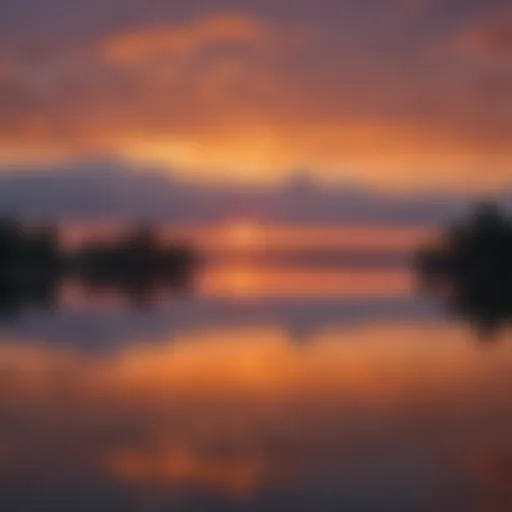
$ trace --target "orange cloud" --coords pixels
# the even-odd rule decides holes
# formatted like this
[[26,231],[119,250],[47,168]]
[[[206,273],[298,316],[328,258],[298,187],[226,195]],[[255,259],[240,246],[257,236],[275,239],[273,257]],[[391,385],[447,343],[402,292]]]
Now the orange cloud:
[[332,43],[333,34],[322,34],[317,25],[298,26],[294,23],[273,23],[259,17],[242,14],[218,14],[186,22],[118,33],[88,42],[88,50],[70,51],[44,68],[47,82],[41,84],[36,72],[25,74],[13,85],[15,92],[0,123],[0,161],[7,163],[18,160],[45,160],[95,154],[115,154],[136,163],[162,164],[196,178],[269,182],[279,180],[293,168],[309,168],[323,181],[356,181],[387,188],[459,188],[461,183],[478,189],[501,188],[510,181],[510,102],[505,79],[501,100],[453,73],[452,56],[435,55],[443,72],[429,73],[427,67],[415,71],[396,66],[393,59],[350,47],[352,40]]
[[104,44],[102,50],[104,56],[107,61],[115,63],[131,63],[144,61],[157,57],[166,57],[183,56],[209,49],[214,46],[228,44],[240,44],[257,45],[263,42],[269,37],[270,29],[259,19],[245,15],[227,14],[200,19],[188,24],[157,28],[123,35],[113,36],[107,39]]
[[507,181],[512,158],[510,151],[504,147],[500,137],[493,139],[458,135],[448,128],[421,126],[412,124],[394,125],[376,121],[362,123],[356,119],[346,121],[309,123],[300,119],[284,124],[268,119],[263,124],[251,123],[251,114],[244,122],[234,113],[233,127],[181,132],[147,138],[141,134],[127,137],[130,142],[120,152],[135,162],[152,162],[191,170],[190,174],[208,179],[227,180],[248,180],[267,183],[281,180],[289,170],[300,168],[312,169],[319,180],[324,182],[349,181],[395,189],[442,187],[457,190],[465,179],[467,188],[493,189]]
[[458,38],[458,42],[459,48],[468,53],[486,56],[497,57],[503,57],[512,56],[512,13],[507,15],[497,21],[486,26],[471,29],[463,31]]

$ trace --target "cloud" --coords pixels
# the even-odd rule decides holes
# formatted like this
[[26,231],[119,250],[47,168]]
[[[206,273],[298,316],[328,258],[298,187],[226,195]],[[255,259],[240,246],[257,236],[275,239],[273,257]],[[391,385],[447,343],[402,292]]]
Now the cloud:
[[227,176],[223,184],[199,183],[195,180],[173,179],[166,170],[132,166],[112,159],[95,162],[69,162],[60,166],[20,168],[0,173],[0,212],[32,219],[94,220],[132,220],[149,219],[194,222],[216,221],[252,214],[263,221],[283,223],[310,223],[357,222],[365,224],[412,225],[443,223],[461,213],[472,199],[469,186],[464,188],[464,193],[447,193],[415,194],[408,199],[400,194],[377,193],[372,186],[361,188],[342,186],[319,186],[312,181],[305,184],[299,175],[272,187],[247,184],[242,180]]
[[291,15],[264,2],[238,13],[217,5],[208,12],[195,4],[175,17],[163,11],[162,19],[107,27],[68,39],[66,45],[47,42],[38,59],[11,44],[5,58],[16,64],[15,73],[1,79],[0,162],[49,160],[112,153],[134,162],[165,165],[191,177],[227,180],[234,176],[249,181],[277,181],[298,166],[313,169],[322,181],[346,180],[390,188],[459,187],[461,182],[482,188],[499,188],[509,181],[512,157],[509,146],[511,135],[509,77],[503,63],[489,69],[476,59],[462,59],[451,50],[430,54],[431,42],[464,33],[475,24],[475,14],[482,11],[477,5],[450,1],[448,16],[440,17],[438,2],[422,2],[421,10],[436,28],[435,34],[416,13],[417,6],[396,2],[376,5],[369,15],[350,2],[341,4],[322,1],[307,19],[305,5],[300,3]]
[[117,63],[130,63],[144,61],[149,59],[165,57],[185,56],[223,45],[244,45],[257,46],[268,38],[269,28],[260,19],[246,15],[226,14],[201,19],[182,25],[174,25],[144,30],[133,33],[109,37],[104,43],[103,54],[108,62]]
[[467,53],[489,57],[512,57],[512,10],[497,20],[479,27],[471,28],[464,30],[457,38],[459,48]]

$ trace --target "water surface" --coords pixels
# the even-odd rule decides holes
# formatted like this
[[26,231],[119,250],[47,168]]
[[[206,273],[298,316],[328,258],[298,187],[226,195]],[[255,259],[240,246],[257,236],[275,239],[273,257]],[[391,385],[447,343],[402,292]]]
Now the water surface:
[[171,293],[160,290],[149,304],[139,304],[112,291],[89,297],[73,282],[64,286],[58,309],[29,308],[2,321],[0,360],[0,509],[10,511],[281,511],[491,511],[512,510],[512,332],[505,330],[491,343],[481,343],[467,324],[451,319],[440,306],[419,297],[414,290],[414,279],[405,267],[362,268],[270,267],[251,263],[207,268],[198,276],[193,291]]

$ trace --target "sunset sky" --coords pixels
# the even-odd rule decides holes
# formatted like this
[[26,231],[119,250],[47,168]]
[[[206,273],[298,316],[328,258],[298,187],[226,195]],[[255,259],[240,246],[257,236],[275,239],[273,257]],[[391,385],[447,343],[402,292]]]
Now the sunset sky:
[[2,0],[0,10],[0,167],[4,168],[111,157],[139,166],[158,165],[191,180],[225,182],[274,183],[303,168],[320,180],[360,184],[378,189],[499,189],[512,182],[512,8],[509,0],[278,0],[190,0],[183,2],[160,0]]

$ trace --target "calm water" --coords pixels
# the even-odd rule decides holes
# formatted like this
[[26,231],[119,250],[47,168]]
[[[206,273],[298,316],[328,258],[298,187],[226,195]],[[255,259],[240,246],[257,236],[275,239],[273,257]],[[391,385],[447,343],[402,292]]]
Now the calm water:
[[72,283],[64,288],[59,308],[49,311],[32,308],[2,322],[0,352],[0,510],[11,511],[296,511],[512,511],[512,333],[504,331],[493,343],[481,343],[467,325],[448,318],[440,306],[415,296],[412,276],[403,268],[340,270],[316,268],[270,269],[246,264],[205,270],[198,278],[195,292],[171,296],[159,292],[151,305],[140,307],[114,293],[88,298]]

